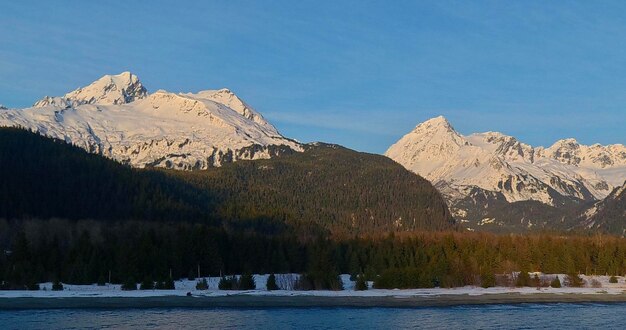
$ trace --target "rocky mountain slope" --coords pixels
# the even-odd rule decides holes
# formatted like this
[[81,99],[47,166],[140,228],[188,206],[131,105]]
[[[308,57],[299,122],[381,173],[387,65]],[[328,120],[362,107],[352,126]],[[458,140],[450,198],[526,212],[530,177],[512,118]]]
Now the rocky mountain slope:
[[626,184],[616,188],[604,199],[596,202],[578,214],[570,223],[573,229],[586,231],[591,230],[597,230],[614,233],[622,236],[626,236]]
[[107,75],[85,87],[79,88],[61,97],[46,97],[35,103],[33,107],[25,109],[12,109],[0,111],[0,126],[22,127],[53,138],[61,139],[87,150],[139,168],[149,166],[182,169],[203,169],[242,159],[264,159],[281,153],[303,150],[300,144],[284,137],[256,111],[228,89],[207,90],[196,93],[172,93],[160,90],[150,94],[136,76],[128,71],[114,76]]
[[[561,140],[549,147],[533,147],[514,138],[497,132],[478,133],[467,136],[460,135],[444,117],[437,117],[420,124],[388,149],[385,154],[410,170],[432,181],[444,195],[457,219],[473,229],[486,225],[496,226],[545,227],[562,220],[564,213],[553,209],[569,209],[604,198],[616,187],[621,185],[626,178],[626,147],[620,144],[605,146],[597,145],[585,146],[572,139]],[[538,212],[514,203],[533,204],[535,210],[544,209]]]

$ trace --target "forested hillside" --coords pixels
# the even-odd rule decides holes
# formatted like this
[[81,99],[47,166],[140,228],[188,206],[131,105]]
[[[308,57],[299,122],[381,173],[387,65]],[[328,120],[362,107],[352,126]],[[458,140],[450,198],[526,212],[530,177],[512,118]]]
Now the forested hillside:
[[203,190],[210,191],[219,199],[218,212],[223,219],[249,219],[266,218],[294,220],[306,223],[317,223],[337,234],[346,233],[374,233],[394,231],[409,231],[421,229],[440,230],[453,228],[454,221],[439,193],[428,181],[406,170],[396,163],[383,156],[358,152],[335,145],[318,144],[308,146],[304,152],[265,160],[238,162],[205,171],[182,172],[178,171],[167,172],[186,181]]
[[0,218],[10,219],[45,218],[116,220],[132,219],[149,220],[183,220],[206,221],[210,216],[209,192],[199,190],[159,172],[134,170],[111,160],[90,153],[61,141],[49,139],[27,131],[3,127],[0,131]]
[[397,164],[383,156],[360,153],[334,145],[310,146],[307,151],[269,160],[246,161],[204,171],[144,170],[133,169],[59,141],[48,139],[26,131],[15,129],[0,129],[0,217],[9,220],[31,218],[91,219],[113,221],[127,220],[207,222],[234,230],[250,230],[265,234],[277,234],[288,226],[298,227],[304,234],[324,228],[335,233],[364,233],[429,229],[451,229],[454,222],[438,192],[425,180],[407,171]]

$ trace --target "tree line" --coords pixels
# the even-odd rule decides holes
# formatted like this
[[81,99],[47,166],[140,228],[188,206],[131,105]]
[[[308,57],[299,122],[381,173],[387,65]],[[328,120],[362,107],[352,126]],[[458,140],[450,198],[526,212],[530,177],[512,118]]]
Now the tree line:
[[[323,235],[305,241],[292,234],[270,236],[253,233],[231,232],[223,228],[200,223],[130,222],[107,223],[95,221],[37,220],[14,222],[3,220],[0,224],[0,245],[4,249],[0,259],[0,279],[6,288],[22,288],[36,282],[58,281],[74,284],[88,284],[102,282],[124,283],[130,279],[138,282],[147,278],[157,282],[200,276],[212,276],[241,274],[302,273],[302,287],[315,288],[337,288],[337,275],[345,273],[380,283],[379,287],[452,287],[481,284],[501,274],[525,272],[622,275],[626,270],[626,240],[614,236],[502,235],[484,233],[426,232],[355,237],[348,239],[329,239]],[[397,283],[397,278],[405,278],[408,284]],[[385,279],[393,279],[392,284],[384,285]]]

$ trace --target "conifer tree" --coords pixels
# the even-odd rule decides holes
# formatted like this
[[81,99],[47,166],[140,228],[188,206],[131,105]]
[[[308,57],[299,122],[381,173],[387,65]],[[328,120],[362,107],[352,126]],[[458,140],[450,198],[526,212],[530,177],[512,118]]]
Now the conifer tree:
[[218,288],[221,290],[233,290],[233,287],[234,277],[230,277],[222,276],[218,284]]
[[122,284],[121,289],[121,290],[128,291],[137,290],[137,285],[135,281],[132,277],[130,277]]
[[249,273],[245,273],[240,276],[238,283],[238,289],[241,290],[252,290],[256,289],[256,285],[255,280],[253,275]]
[[104,286],[106,285],[106,281],[104,275],[100,274],[97,281],[97,285],[100,286]]
[[516,282],[516,286],[519,287],[524,287],[529,286],[531,285],[531,281],[529,273],[526,271],[522,270],[518,275]]
[[355,288],[356,291],[361,291],[368,290],[368,285],[363,274],[359,274],[356,279]]
[[196,290],[208,290],[208,283],[206,278],[203,278],[199,280],[198,281],[196,284]]
[[163,288],[166,290],[173,290],[175,289],[175,285],[174,281],[171,277],[167,277],[169,278],[164,282],[164,284]]
[[558,276],[557,276],[551,281],[550,286],[553,288],[561,288],[561,284],[560,280]]
[[154,283],[154,281],[149,277],[145,277],[141,284],[140,285],[140,290],[152,290],[155,288]]
[[571,287],[583,287],[584,285],[584,281],[578,274],[574,273],[571,273],[566,276],[567,285]]
[[278,290],[280,289],[277,284],[275,275],[273,273],[271,274],[270,274],[267,280],[266,287],[268,291]]
[[52,285],[52,290],[55,291],[62,291],[63,289],[63,285],[58,279],[54,281]]
[[496,281],[495,276],[492,272],[483,272],[483,274],[481,274],[481,287],[486,288],[493,287],[496,285]]

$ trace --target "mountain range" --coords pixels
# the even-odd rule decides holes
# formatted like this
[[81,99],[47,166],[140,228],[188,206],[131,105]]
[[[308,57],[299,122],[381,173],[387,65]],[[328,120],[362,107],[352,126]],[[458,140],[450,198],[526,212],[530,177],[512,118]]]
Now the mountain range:
[[430,180],[446,198],[454,216],[469,229],[477,229],[483,226],[530,228],[557,228],[561,222],[566,227],[577,227],[569,220],[576,217],[576,212],[591,203],[604,199],[615,189],[622,186],[626,177],[626,146],[619,144],[604,146],[596,144],[590,146],[582,145],[574,139],[559,140],[550,147],[533,147],[514,138],[497,132],[477,133],[465,136],[458,133],[446,119],[440,116],[421,123],[388,149],[385,154],[408,169]]
[[[193,191],[221,191],[218,195],[239,197],[222,200],[221,212],[197,209],[197,201],[187,202],[198,215],[238,218],[226,206],[251,210],[250,214],[264,210],[259,216],[305,218],[339,233],[342,227],[362,226],[379,230],[389,225],[390,229],[451,228],[449,212],[442,209],[441,194],[457,223],[468,230],[515,232],[534,230],[593,230],[608,231],[622,235],[626,232],[626,192],[626,146],[619,144],[586,146],[573,139],[561,139],[548,147],[534,147],[502,133],[491,132],[462,135],[443,117],[432,118],[418,125],[386,151],[385,155],[417,175],[409,177],[394,169],[385,176],[374,173],[373,169],[388,170],[393,167],[374,155],[356,154],[340,146],[320,144],[304,144],[284,136],[258,112],[228,89],[206,90],[195,93],[148,92],[137,76],[128,71],[117,75],[106,75],[92,83],[61,96],[43,98],[27,109],[10,109],[0,106],[0,126],[21,128],[64,142],[135,168],[159,168],[188,171],[168,173],[167,177],[179,177]],[[216,170],[239,160],[260,160],[277,158],[272,164],[238,165]],[[270,209],[263,207],[263,198],[275,198]],[[303,184],[311,178],[317,178],[302,189],[294,186],[294,181]],[[310,208],[293,211],[293,204],[309,204]],[[221,184],[233,185],[237,190],[222,190]],[[439,192],[432,194],[431,185],[419,176],[429,180]],[[405,186],[397,180],[401,177],[403,182],[411,182],[417,187]],[[389,191],[392,183],[404,194]],[[374,200],[362,201],[363,196],[376,196]],[[377,193],[370,191],[375,184],[379,186]],[[390,206],[390,211],[382,211],[385,203]],[[311,202],[304,197],[315,194]],[[431,224],[427,218],[429,213],[434,219]],[[388,199],[392,195],[403,202]],[[181,198],[178,192],[170,198]],[[355,194],[344,200],[346,193]],[[315,220],[315,214],[325,218]],[[328,198],[335,195],[333,203]]]
[[26,109],[5,109],[0,112],[0,126],[20,127],[73,144],[93,153],[99,154],[136,167],[160,167],[180,169],[204,169],[241,159],[262,159],[288,151],[303,151],[300,143],[284,137],[255,110],[228,89],[206,90],[195,93],[172,93],[160,90],[150,94],[137,77],[128,71],[117,75],[106,75],[85,87],[79,88],[60,97],[45,97]]

